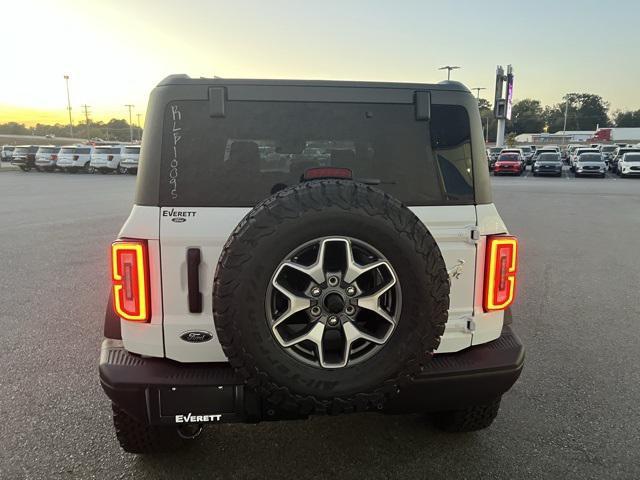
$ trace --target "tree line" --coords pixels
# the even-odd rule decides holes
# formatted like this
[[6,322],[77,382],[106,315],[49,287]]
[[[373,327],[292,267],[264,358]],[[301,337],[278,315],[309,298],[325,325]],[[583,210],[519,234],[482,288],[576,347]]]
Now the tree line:
[[[540,133],[544,132],[555,133],[564,129],[565,109],[567,114],[566,131],[572,131],[581,130],[594,131],[599,127],[640,127],[640,109],[635,111],[616,111],[609,115],[609,104],[599,95],[584,93],[569,93],[564,96],[562,102],[553,105],[543,106],[539,100],[527,98],[514,103],[512,110],[512,118],[506,122],[506,133],[516,135],[523,133]],[[489,141],[495,141],[497,121],[493,116],[493,110],[490,102],[485,99],[479,99],[479,108],[485,129],[488,120],[489,128]]]
[[[130,125],[126,120],[113,118],[107,122],[98,121],[80,122],[73,125],[73,137],[91,139],[99,138],[108,141],[130,141]],[[15,122],[0,124],[0,134],[23,135],[34,135],[38,136],[53,135],[56,137],[70,137],[70,129],[68,124],[61,124],[57,123],[52,125],[37,123],[34,127],[29,127],[21,123]],[[142,136],[142,129],[133,124],[133,140],[139,140]]]

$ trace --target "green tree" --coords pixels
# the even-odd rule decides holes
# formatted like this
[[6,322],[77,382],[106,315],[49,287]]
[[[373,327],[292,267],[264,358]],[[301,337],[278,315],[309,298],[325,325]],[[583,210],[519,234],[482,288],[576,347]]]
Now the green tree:
[[608,110],[609,104],[603,100],[601,96],[593,94],[583,93],[568,93],[563,98],[563,102],[552,106],[546,107],[544,111],[544,115],[546,123],[549,127],[549,132],[555,132],[562,131],[564,126],[565,108],[567,108],[567,117],[566,130],[596,130],[597,127],[603,127],[611,125],[608,115]]
[[27,127],[26,128],[24,124],[20,124],[16,122],[8,122],[0,125],[0,133],[4,134],[17,135],[27,135],[31,133]]
[[491,104],[488,100],[484,99],[479,99],[478,104],[480,115],[482,120],[483,130],[485,133],[485,139],[486,137],[486,130],[488,124],[489,132],[489,141],[495,141],[496,131],[496,120],[493,114],[493,108]]
[[[88,139],[102,139],[108,141],[128,142],[130,138],[130,130],[129,125],[125,120],[119,119],[112,119],[106,123],[89,121],[89,128],[87,129],[86,121],[78,123],[74,125],[74,135],[78,138],[82,138],[86,137],[88,131]],[[50,135],[57,137],[69,137],[69,128],[68,124],[58,124],[50,125],[37,123],[33,128],[28,128],[23,124],[15,122],[0,124],[0,134],[23,135],[35,135],[39,136]],[[134,139],[141,139],[143,130],[134,125],[133,130]]]
[[617,111],[614,115],[614,123],[616,127],[640,127],[640,109],[635,111]]
[[539,133],[543,131],[545,123],[543,108],[539,100],[529,99],[523,99],[512,106],[512,118],[507,124],[507,130],[516,134],[525,133]]

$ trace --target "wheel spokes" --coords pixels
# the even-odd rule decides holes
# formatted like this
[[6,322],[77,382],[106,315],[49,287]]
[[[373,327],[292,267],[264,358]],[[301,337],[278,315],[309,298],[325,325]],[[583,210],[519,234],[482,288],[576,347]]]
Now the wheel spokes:
[[367,296],[359,297],[357,300],[358,307],[371,311],[393,325],[396,323],[394,318],[384,309],[380,305],[380,298],[393,287],[396,285],[396,279],[391,270],[389,269],[391,275],[391,279],[374,293]]
[[322,354],[322,339],[325,328],[325,326],[323,323],[317,322],[309,331],[299,336],[294,338],[287,341],[283,341],[282,344],[285,347],[290,347],[297,344],[307,340],[313,342],[316,346],[321,357]]
[[324,263],[326,247],[326,243],[330,240],[325,240],[320,242],[316,260],[312,265],[308,266],[303,265],[290,261],[284,262],[279,270],[276,274],[276,279],[284,267],[292,268],[311,277],[316,284],[322,284],[325,280]]
[[288,299],[288,308],[277,318],[272,327],[275,330],[281,324],[293,315],[310,307],[311,303],[310,299],[298,296],[291,292],[280,284],[274,279],[273,286]]
[[323,368],[339,368],[348,366],[352,360],[357,361],[368,356],[387,341],[395,328],[400,310],[400,294],[399,287],[393,268],[384,257],[369,246],[345,237],[331,237],[311,242],[286,257],[273,275],[271,285],[272,292],[278,291],[277,297],[272,293],[268,304],[270,309],[270,326],[277,342],[295,356]]

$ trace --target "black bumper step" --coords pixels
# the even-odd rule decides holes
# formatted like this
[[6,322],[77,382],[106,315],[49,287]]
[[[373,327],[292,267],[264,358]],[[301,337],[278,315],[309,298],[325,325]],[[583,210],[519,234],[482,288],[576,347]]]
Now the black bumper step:
[[[188,415],[201,415],[212,421],[235,422],[251,422],[291,418],[286,412],[276,412],[262,401],[252,390],[245,387],[228,363],[185,364],[166,359],[145,358],[126,352],[121,340],[105,339],[102,344],[99,370],[102,386],[111,400],[134,417],[151,424],[174,424],[183,420]],[[492,401],[510,388],[520,375],[524,361],[524,348],[510,326],[505,326],[500,337],[494,341],[472,347],[460,352],[435,355],[420,374],[395,397],[386,404],[384,411],[390,413],[413,413],[453,409]]]

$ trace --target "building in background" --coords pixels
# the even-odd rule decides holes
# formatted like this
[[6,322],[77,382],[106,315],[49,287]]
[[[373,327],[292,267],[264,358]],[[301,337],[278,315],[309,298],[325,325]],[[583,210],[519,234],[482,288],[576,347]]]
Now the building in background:
[[518,143],[541,144],[564,144],[589,141],[593,137],[596,132],[592,131],[568,131],[564,132],[560,131],[555,133],[526,133],[518,135],[515,138]]

